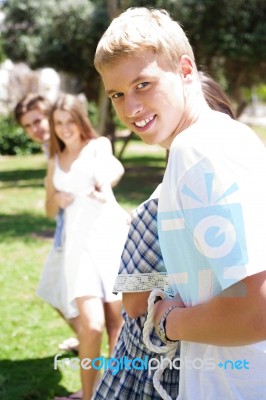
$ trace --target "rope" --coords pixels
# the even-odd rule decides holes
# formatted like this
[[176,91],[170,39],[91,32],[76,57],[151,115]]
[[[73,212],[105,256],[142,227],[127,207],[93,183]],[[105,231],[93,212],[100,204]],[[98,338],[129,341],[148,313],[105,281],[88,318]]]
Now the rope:
[[[159,289],[154,289],[151,293],[148,300],[148,311],[147,318],[144,325],[143,332],[143,340],[147,348],[152,351],[160,354],[165,352],[166,357],[171,360],[176,352],[179,342],[175,342],[167,344],[163,346],[158,346],[153,344],[150,338],[150,333],[154,327],[153,323],[154,309],[154,303],[157,297],[161,297],[163,299],[167,298],[167,297],[164,291]],[[172,399],[160,383],[160,379],[164,371],[167,367],[167,363],[163,363],[163,365],[158,368],[155,372],[153,378],[153,383],[154,387],[161,397],[165,400],[172,400]]]

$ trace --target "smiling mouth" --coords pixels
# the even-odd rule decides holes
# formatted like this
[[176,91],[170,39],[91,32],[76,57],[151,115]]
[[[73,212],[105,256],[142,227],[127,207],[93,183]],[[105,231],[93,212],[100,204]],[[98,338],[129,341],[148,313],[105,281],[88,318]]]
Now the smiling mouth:
[[67,132],[67,133],[62,134],[62,136],[64,139],[68,139],[68,138],[72,137],[72,133],[71,132]]
[[45,135],[45,133],[44,132],[40,132],[35,135],[35,136],[40,139],[42,139]]
[[140,121],[138,121],[134,123],[137,127],[141,128],[145,127],[148,123],[154,119],[154,116],[151,117]]

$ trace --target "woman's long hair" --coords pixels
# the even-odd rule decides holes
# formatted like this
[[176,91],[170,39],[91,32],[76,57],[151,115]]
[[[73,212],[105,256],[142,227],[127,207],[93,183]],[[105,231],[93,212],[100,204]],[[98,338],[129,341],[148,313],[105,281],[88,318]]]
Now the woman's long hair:
[[64,142],[56,135],[54,121],[54,114],[56,110],[60,110],[68,112],[72,117],[76,124],[80,127],[81,137],[84,141],[86,140],[93,139],[98,137],[98,135],[94,129],[88,117],[87,110],[87,104],[85,101],[81,101],[78,96],[73,95],[69,94],[61,94],[51,110],[49,121],[50,125],[51,136],[49,146],[50,146],[49,150],[51,158],[64,150],[65,146]]
[[199,70],[199,76],[203,93],[206,100],[211,109],[222,112],[228,114],[231,118],[236,119],[236,117],[232,107],[229,99],[218,83],[209,75],[205,72]]

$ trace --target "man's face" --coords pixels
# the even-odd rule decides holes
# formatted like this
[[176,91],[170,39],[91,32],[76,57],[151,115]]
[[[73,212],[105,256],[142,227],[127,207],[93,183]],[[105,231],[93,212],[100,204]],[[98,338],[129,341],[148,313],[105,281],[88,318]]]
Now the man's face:
[[132,131],[139,135],[144,142],[150,144],[159,144],[165,147],[169,147],[173,139],[179,131],[183,123],[185,108],[183,85],[180,73],[171,69],[161,56],[156,55],[153,51],[149,50],[128,57],[122,58],[117,62],[107,66],[102,69],[101,74],[106,91],[112,102],[118,116],[123,123]]
[[46,142],[50,139],[50,130],[48,118],[40,111],[38,109],[34,109],[30,111],[29,111],[22,116],[20,121],[22,126],[32,140],[42,144]]

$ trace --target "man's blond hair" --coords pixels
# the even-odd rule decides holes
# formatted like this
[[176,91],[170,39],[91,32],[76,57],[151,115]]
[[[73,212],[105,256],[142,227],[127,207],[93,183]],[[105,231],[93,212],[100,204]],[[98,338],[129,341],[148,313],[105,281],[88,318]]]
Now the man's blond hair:
[[94,60],[95,68],[100,72],[103,67],[109,64],[117,62],[123,57],[132,55],[138,52],[152,49],[157,55],[162,55],[164,59],[173,69],[177,67],[180,57],[185,54],[189,56],[194,61],[194,56],[192,48],[185,33],[179,24],[171,18],[167,10],[149,9],[141,7],[139,8],[130,8],[114,19],[100,40],[97,47]]

